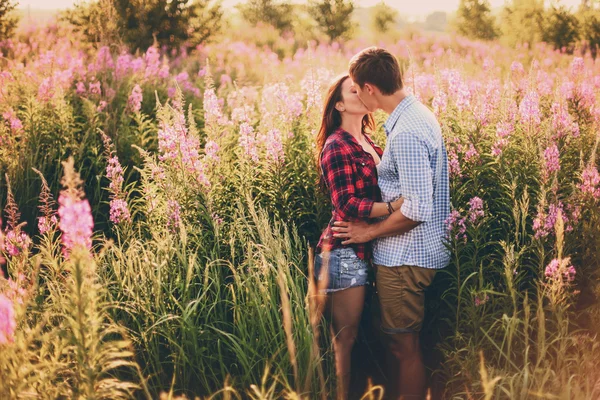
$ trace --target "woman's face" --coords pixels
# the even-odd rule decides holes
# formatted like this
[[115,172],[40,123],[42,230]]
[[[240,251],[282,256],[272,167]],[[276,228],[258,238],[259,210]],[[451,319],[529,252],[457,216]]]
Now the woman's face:
[[336,108],[341,112],[342,116],[345,114],[359,115],[364,116],[369,112],[365,105],[358,96],[355,86],[350,78],[347,78],[342,85],[342,100],[336,104]]

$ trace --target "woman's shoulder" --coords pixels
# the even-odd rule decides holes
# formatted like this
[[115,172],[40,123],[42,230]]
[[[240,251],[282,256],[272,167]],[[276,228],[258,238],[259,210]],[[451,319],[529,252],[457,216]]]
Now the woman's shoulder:
[[349,142],[347,138],[342,129],[339,128],[330,134],[325,142],[323,149],[324,151],[327,150],[337,149],[341,148],[346,149]]

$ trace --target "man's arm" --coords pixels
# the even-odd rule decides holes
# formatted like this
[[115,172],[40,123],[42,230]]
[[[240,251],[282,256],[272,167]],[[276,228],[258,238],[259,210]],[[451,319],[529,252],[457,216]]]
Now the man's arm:
[[388,145],[390,149],[390,155],[397,167],[399,182],[404,200],[401,208],[384,220],[371,225],[361,224],[350,224],[346,222],[336,222],[334,229],[335,233],[333,237],[350,239],[343,244],[367,242],[376,238],[400,235],[405,233],[431,218],[433,211],[433,179],[428,149],[425,143],[416,135],[407,133],[400,133],[393,138]]

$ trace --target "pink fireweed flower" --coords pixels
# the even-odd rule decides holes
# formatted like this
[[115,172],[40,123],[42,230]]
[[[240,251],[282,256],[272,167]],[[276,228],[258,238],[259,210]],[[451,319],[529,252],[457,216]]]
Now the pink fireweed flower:
[[506,139],[498,139],[493,145],[491,151],[492,155],[496,157],[501,155],[503,151],[503,150],[508,144],[508,140]]
[[10,107],[7,111],[2,114],[3,117],[8,123],[12,132],[15,133],[19,132],[23,129],[23,125],[21,121],[17,116],[13,109]]
[[541,120],[541,116],[539,106],[539,97],[538,93],[534,90],[529,90],[520,103],[519,110],[521,121],[526,124],[540,125]]
[[452,210],[448,218],[444,222],[447,228],[448,233],[456,232],[454,238],[458,240],[462,239],[466,239],[466,218],[462,217],[458,210]]
[[566,280],[566,282],[570,282],[574,281],[576,274],[576,270],[573,265],[570,264],[570,257],[565,259],[554,259],[546,266],[545,271],[545,276],[552,280]]
[[469,202],[470,210],[469,208],[468,218],[470,222],[474,224],[484,217],[485,214],[483,210],[483,202],[481,198],[477,197],[473,197]]
[[585,64],[583,58],[579,57],[575,57],[571,63],[570,66],[569,71],[571,76],[575,79],[582,76],[584,72],[585,68]]
[[101,112],[106,108],[107,104],[107,102],[103,100],[101,101],[100,101],[98,106],[97,108],[97,112]]
[[513,61],[510,67],[511,73],[514,75],[512,76],[518,75],[520,76],[524,74],[525,72],[523,65],[519,62],[517,61]]
[[284,160],[284,150],[282,140],[282,136],[281,132],[277,129],[272,129],[267,132],[266,139],[266,155],[267,159],[275,163],[282,163]]
[[575,85],[574,82],[570,81],[565,81],[567,82],[562,83],[560,87],[560,96],[562,99],[569,100],[573,98],[573,94],[575,89]]
[[506,138],[510,136],[514,131],[514,126],[512,123],[508,122],[501,122],[497,124],[496,129],[496,133],[499,138]]
[[106,168],[106,174],[107,178],[111,181],[109,187],[113,192],[117,192],[121,190],[121,186],[124,181],[123,170],[121,165],[117,156],[113,156],[108,160],[108,164]]
[[250,122],[254,114],[254,108],[251,106],[246,105],[246,106],[234,108],[231,113],[231,119],[232,123],[237,124],[243,122]]
[[545,165],[545,173],[549,175],[554,172],[560,171],[560,161],[559,156],[560,156],[558,148],[556,144],[554,144],[545,149],[544,153]]
[[89,90],[90,94],[95,95],[100,95],[101,93],[101,83],[98,81],[94,82],[89,84]]
[[553,102],[551,107],[552,121],[552,125],[554,132],[554,138],[558,139],[566,136],[571,133],[576,138],[579,134],[579,125],[575,122],[573,122],[573,119],[569,113],[566,104],[557,102]]
[[53,97],[55,88],[53,80],[50,78],[45,78],[41,83],[39,86],[38,91],[38,99],[43,102],[47,102],[48,101]]
[[76,85],[76,93],[77,95],[81,95],[85,94],[87,90],[84,82],[79,81]]
[[145,76],[147,78],[153,78],[157,76],[160,68],[160,56],[159,52],[157,48],[153,46],[149,48],[145,54],[145,61],[146,65]]
[[138,113],[140,111],[143,99],[143,96],[141,87],[137,83],[132,90],[132,91],[128,99],[128,109],[134,113]]
[[565,213],[563,203],[559,201],[557,204],[551,204],[548,209],[547,215],[543,208],[538,208],[538,212],[533,222],[533,228],[535,233],[534,238],[540,238],[545,237],[553,233],[556,222],[558,218],[559,211],[562,218],[566,231],[571,231],[573,228],[569,220],[567,213]]
[[94,225],[91,213],[91,208],[87,199],[80,199],[63,191],[59,196],[58,202],[59,204],[58,214],[60,218],[59,227],[62,232],[63,252],[67,256],[77,245],[90,250],[92,243],[91,239]]
[[45,216],[41,216],[38,220],[38,229],[40,233],[42,235],[51,230],[57,225],[58,221],[55,215],[53,215],[49,218]]
[[163,79],[165,79],[169,77],[170,73],[170,69],[169,65],[165,63],[166,64],[163,64],[158,72],[158,76]]
[[246,122],[245,122],[240,125],[240,130],[239,145],[243,150],[243,154],[249,157],[252,161],[257,162],[259,161],[259,157],[258,150],[257,141],[255,137],[254,130],[252,126]]
[[582,183],[578,185],[579,189],[583,192],[583,194],[591,197],[595,199],[600,199],[600,174],[595,166],[590,165],[584,169],[582,173]]
[[180,214],[181,210],[179,203],[175,200],[169,200],[167,205],[170,212],[168,216],[167,224],[167,228],[172,232],[174,232],[178,229],[181,218]]
[[446,112],[447,107],[448,103],[448,98],[445,92],[441,90],[439,90],[435,96],[432,102],[432,106],[436,115],[438,116]]
[[465,152],[464,161],[468,163],[471,162],[476,162],[479,158],[479,154],[472,143],[469,143],[469,149]]
[[113,198],[110,202],[110,219],[114,224],[118,224],[124,221],[131,221],[131,216],[129,211],[127,202],[125,200],[117,198]]
[[205,114],[205,120],[206,124],[213,124],[218,122],[222,117],[221,105],[217,96],[215,92],[214,88],[210,88],[204,91],[204,101],[203,105]]
[[205,153],[206,157],[210,160],[219,161],[220,158],[218,154],[219,152],[219,145],[214,141],[210,140],[206,142],[205,149]]
[[455,149],[451,148],[447,150],[448,157],[448,161],[449,173],[450,177],[455,178],[461,178],[462,176],[462,171],[459,160],[458,155]]
[[124,53],[118,56],[114,73],[116,78],[119,79],[123,78],[127,73],[127,72],[133,68],[132,61],[132,57],[129,53]]
[[18,255],[28,251],[32,244],[31,240],[27,234],[18,230],[9,230],[6,234],[4,238],[4,248],[7,253],[12,257],[18,256]]
[[102,71],[108,69],[114,69],[114,62],[108,46],[103,46],[97,51],[95,71]]
[[0,345],[14,342],[14,335],[16,328],[16,321],[15,316],[14,305],[12,301],[7,297],[3,294],[0,294]]

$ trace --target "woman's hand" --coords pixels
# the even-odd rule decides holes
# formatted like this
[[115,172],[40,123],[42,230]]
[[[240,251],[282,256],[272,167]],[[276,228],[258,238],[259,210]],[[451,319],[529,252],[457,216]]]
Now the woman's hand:
[[400,209],[404,201],[404,198],[400,197],[400,198],[392,202],[391,203],[393,210],[396,211]]

